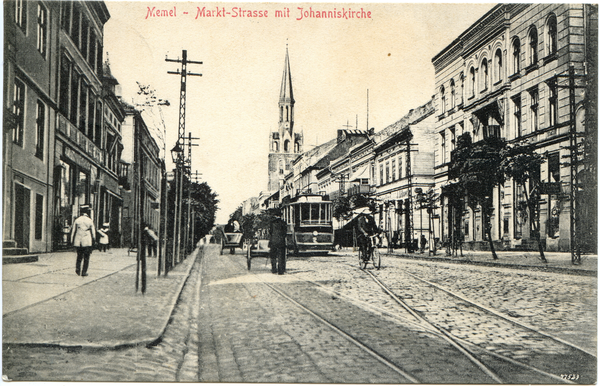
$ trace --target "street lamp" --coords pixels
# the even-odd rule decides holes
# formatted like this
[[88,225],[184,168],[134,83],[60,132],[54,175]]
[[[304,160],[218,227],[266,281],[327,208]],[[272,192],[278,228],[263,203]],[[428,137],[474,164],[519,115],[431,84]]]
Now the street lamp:
[[171,264],[178,263],[179,261],[180,245],[181,217],[181,207],[182,177],[183,173],[180,169],[182,165],[184,151],[178,140],[171,152],[172,158],[175,165],[175,181],[176,185],[175,194],[175,225],[173,233],[173,251]]
[[173,149],[171,149],[171,153],[173,162],[177,165],[179,161],[183,155],[183,148],[179,145],[179,141],[178,141]]

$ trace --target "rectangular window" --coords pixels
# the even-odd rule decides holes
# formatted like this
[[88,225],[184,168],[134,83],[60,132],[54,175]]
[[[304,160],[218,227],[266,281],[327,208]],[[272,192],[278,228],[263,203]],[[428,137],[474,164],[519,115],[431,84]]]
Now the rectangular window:
[[60,70],[60,85],[59,108],[61,113],[66,117],[68,117],[69,109],[69,103],[71,72],[71,64],[68,58],[63,54],[61,59]]
[[87,62],[88,59],[88,40],[89,24],[87,19],[83,14],[82,17],[81,37],[81,41],[80,50],[82,55]]
[[391,161],[392,169],[392,181],[396,181],[396,161],[395,159]]
[[450,128],[450,151],[452,151],[455,149],[456,139],[455,127],[454,126]]
[[71,15],[73,3],[72,1],[64,1],[66,2],[62,2],[61,12],[62,18],[62,28],[69,34],[70,34],[71,26],[71,19],[72,21]]
[[45,119],[46,121],[45,112],[45,106],[42,101],[38,100],[37,105],[36,130],[36,151],[35,156],[41,159],[43,158],[44,152],[45,125]]
[[26,32],[27,16],[27,0],[15,0],[14,4],[15,6],[14,12],[15,19],[15,23],[24,31],[22,32]]
[[96,43],[97,45],[96,37],[95,33],[93,29],[90,29],[89,45],[88,62],[94,72],[96,72],[96,52],[97,48]]
[[97,46],[97,53],[96,58],[97,62],[96,67],[96,72],[99,77],[102,78],[102,74],[103,70],[102,66],[103,54],[103,47],[99,40]]
[[515,134],[516,138],[520,137],[522,134],[522,123],[521,102],[521,98],[520,96],[516,96],[511,100],[513,100],[514,108],[514,118]]
[[47,49],[47,10],[42,4],[38,4],[38,9],[37,32],[37,48],[40,53],[45,57]]
[[88,136],[90,140],[94,141],[94,122],[95,100],[95,96],[90,89],[89,95],[87,125],[87,130]]
[[555,82],[551,82],[549,85],[549,96],[548,100],[549,104],[549,126],[551,127],[555,126],[558,122],[558,90],[557,86]]
[[383,164],[380,164],[380,185],[383,185],[384,184],[384,180],[383,177],[384,179],[383,168]]
[[560,182],[560,164],[559,153],[553,153],[548,155],[548,182]]
[[78,109],[79,93],[79,75],[74,71],[72,71],[71,83],[70,104],[70,115],[69,119],[73,124],[77,124],[77,119],[78,115],[77,113]]
[[539,93],[537,88],[535,88],[529,91],[531,100],[530,110],[531,126],[532,132],[538,131],[539,127],[538,106],[539,104]]
[[13,133],[13,142],[19,146],[23,146],[24,117],[25,93],[25,85],[18,79],[14,79],[14,86],[13,107],[12,111],[15,117],[15,125]]
[[96,103],[96,109],[95,130],[95,136],[94,141],[96,145],[96,146],[101,147],[101,138],[102,111],[102,105],[99,99]]
[[80,22],[81,16],[80,7],[78,3],[74,2],[73,5],[72,27],[71,32],[71,37],[75,45],[75,46],[79,47],[80,41]]
[[389,183],[390,181],[390,173],[389,162],[386,162],[385,168],[386,174],[386,183]]
[[440,141],[441,145],[441,149],[440,158],[441,164],[445,164],[446,162],[446,141],[445,134],[443,131],[440,133],[441,139]]
[[87,129],[86,125],[87,117],[88,88],[87,84],[83,81],[81,81],[80,94],[80,98],[79,121],[79,128],[82,133],[87,134],[86,129]]
[[35,209],[35,240],[42,240],[43,224],[43,203],[44,199],[42,194],[36,194]]
[[403,162],[401,157],[399,157],[398,160],[398,169],[399,173],[398,178],[401,179],[402,177],[402,172]]

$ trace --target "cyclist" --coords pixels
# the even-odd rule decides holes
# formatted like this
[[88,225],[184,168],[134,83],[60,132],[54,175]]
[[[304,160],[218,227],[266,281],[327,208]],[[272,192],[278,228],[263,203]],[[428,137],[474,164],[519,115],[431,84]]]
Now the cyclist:
[[368,207],[367,207],[354,210],[358,214],[357,219],[356,228],[357,242],[360,250],[362,254],[364,260],[368,260],[370,256],[369,255],[370,238],[375,235],[379,234],[379,230],[372,215],[371,215]]

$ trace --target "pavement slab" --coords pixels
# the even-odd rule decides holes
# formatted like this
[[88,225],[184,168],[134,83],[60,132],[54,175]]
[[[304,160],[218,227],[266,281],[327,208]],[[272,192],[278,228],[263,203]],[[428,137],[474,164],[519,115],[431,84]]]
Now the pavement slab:
[[158,339],[163,332],[195,258],[196,253],[178,265],[166,276],[157,277],[154,272],[147,271],[147,286],[145,295],[135,289],[136,264],[135,259],[118,250],[111,255],[98,253],[92,258],[88,277],[79,277],[69,268],[62,268],[68,261],[72,266],[74,253],[55,254],[56,260],[41,259],[49,263],[42,267],[25,265],[4,272],[3,277],[3,344],[52,345],[63,347],[88,347],[111,348],[127,345],[148,344]]

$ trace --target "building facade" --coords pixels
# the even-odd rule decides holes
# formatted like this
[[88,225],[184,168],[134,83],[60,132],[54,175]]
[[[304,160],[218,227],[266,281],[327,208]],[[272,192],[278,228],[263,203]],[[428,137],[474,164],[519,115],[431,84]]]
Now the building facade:
[[278,106],[279,114],[278,130],[270,133],[269,145],[268,168],[268,191],[272,193],[277,192],[280,188],[285,175],[289,173],[291,169],[291,164],[294,159],[303,152],[303,134],[294,132],[294,109],[295,101],[293,97],[292,80],[290,68],[289,55],[286,47],[286,53],[285,62]]
[[122,215],[123,245],[127,247],[135,247],[138,241],[138,237],[141,225],[146,225],[158,233],[160,226],[161,185],[164,165],[160,157],[160,149],[150,132],[143,116],[143,111],[136,110],[134,106],[123,103],[125,118],[122,128],[123,142],[123,150],[120,161],[119,169],[120,182],[123,187],[123,206]]
[[[571,182],[576,162],[570,150],[586,131],[595,130],[586,111],[586,77],[595,72],[596,58],[592,53],[597,45],[597,6],[584,4],[498,4],[434,57],[437,147],[435,158],[435,188],[442,197],[439,227],[436,231],[444,241],[456,236],[464,241],[465,247],[485,248],[484,221],[481,208],[465,205],[460,208],[451,208],[449,197],[444,197],[444,188],[448,182],[448,170],[457,138],[464,133],[470,133],[474,143],[489,137],[503,138],[510,144],[531,144],[545,160],[540,169],[534,172],[537,186],[555,185],[557,189],[542,192],[539,204],[539,224],[540,236],[547,250],[570,250],[573,211],[569,197],[573,189]],[[492,238],[500,249],[533,248],[532,219],[523,205],[526,187],[508,181],[493,191],[493,209],[490,215]],[[459,216],[454,215],[455,210],[461,211]]]
[[58,68],[57,56],[61,48],[55,43],[61,32],[59,17],[61,10],[58,2],[34,1],[4,1],[4,65],[3,154],[3,239],[5,246],[18,248],[32,252],[49,252],[52,248],[52,218],[55,190],[53,183],[53,168],[55,155],[54,138],[58,100],[58,86],[55,74]]

